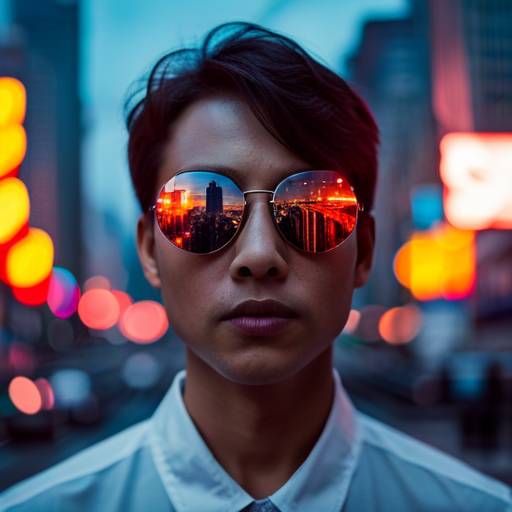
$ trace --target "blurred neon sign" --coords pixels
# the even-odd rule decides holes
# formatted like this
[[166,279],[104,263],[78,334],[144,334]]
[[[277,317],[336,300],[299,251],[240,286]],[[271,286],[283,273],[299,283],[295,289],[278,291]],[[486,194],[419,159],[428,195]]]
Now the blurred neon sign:
[[444,209],[447,220],[454,226],[460,229],[479,230],[491,228],[502,229],[512,229],[512,133],[450,133],[443,138],[440,144],[441,159],[440,166],[440,175],[445,186]]

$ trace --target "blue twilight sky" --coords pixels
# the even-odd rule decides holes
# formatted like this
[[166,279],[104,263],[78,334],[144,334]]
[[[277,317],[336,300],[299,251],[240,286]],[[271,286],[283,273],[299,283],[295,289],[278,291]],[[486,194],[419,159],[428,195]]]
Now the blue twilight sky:
[[89,210],[114,216],[124,234],[134,233],[134,222],[139,213],[128,177],[125,153],[126,139],[122,111],[123,100],[131,83],[149,69],[159,56],[171,49],[198,42],[207,31],[219,23],[236,20],[256,22],[289,35],[330,66],[341,71],[343,59],[357,45],[362,24],[366,19],[404,16],[408,10],[408,0],[253,0],[246,2],[239,0],[143,0],[83,0],[81,4],[82,16],[81,97],[84,105],[85,135],[83,150],[83,181],[84,199]]

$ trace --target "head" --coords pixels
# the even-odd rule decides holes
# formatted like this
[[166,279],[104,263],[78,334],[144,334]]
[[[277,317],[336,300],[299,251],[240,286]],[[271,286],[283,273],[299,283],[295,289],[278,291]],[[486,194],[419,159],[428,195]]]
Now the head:
[[[171,325],[187,346],[188,351],[219,374],[235,382],[250,384],[272,383],[289,378],[327,352],[348,318],[353,289],[366,283],[371,266],[374,232],[371,211],[376,179],[377,128],[365,104],[343,79],[312,58],[293,41],[250,24],[227,24],[211,31],[200,48],[176,51],[160,59],[149,76],[145,96],[131,107],[128,117],[129,140],[128,151],[131,178],[143,211],[138,226],[138,249],[145,276],[152,285],[160,289]],[[288,244],[276,230],[268,205],[269,194],[251,194],[248,198],[243,228],[229,245],[212,254],[189,254],[173,246],[164,238],[148,208],[155,204],[159,189],[176,173],[193,169],[213,170],[228,174],[242,190],[272,190],[289,175],[313,169],[335,170],[348,179],[366,213],[360,214],[357,228],[341,246],[324,253],[305,253]],[[251,330],[243,318],[260,315],[279,318],[268,330]],[[247,301],[237,319],[233,309]]]

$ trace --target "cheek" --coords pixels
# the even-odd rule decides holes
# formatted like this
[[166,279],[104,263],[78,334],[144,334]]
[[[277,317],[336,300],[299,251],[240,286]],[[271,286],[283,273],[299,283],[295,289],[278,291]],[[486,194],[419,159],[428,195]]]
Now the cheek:
[[162,297],[171,325],[180,337],[186,336],[186,333],[201,329],[205,324],[204,320],[210,316],[212,310],[219,301],[218,296],[221,289],[221,275],[229,271],[220,261],[215,265],[207,265],[208,256],[189,254],[175,248],[160,237],[156,242],[156,250]]
[[304,268],[298,274],[303,292],[307,300],[312,322],[318,330],[324,332],[327,337],[336,336],[340,333],[346,322],[350,310],[353,290],[356,259],[356,253],[350,245],[341,247],[322,255],[314,255],[309,261],[308,268]]

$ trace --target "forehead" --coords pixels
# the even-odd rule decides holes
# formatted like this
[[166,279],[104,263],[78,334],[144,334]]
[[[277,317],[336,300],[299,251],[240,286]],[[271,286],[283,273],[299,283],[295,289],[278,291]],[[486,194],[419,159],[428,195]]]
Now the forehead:
[[196,169],[217,171],[229,175],[242,189],[273,188],[286,177],[300,171],[311,169],[309,164],[283,146],[266,131],[245,103],[234,96],[221,94],[199,99],[188,106],[171,127],[169,141],[164,152],[164,160],[159,175],[159,187],[177,172]]

